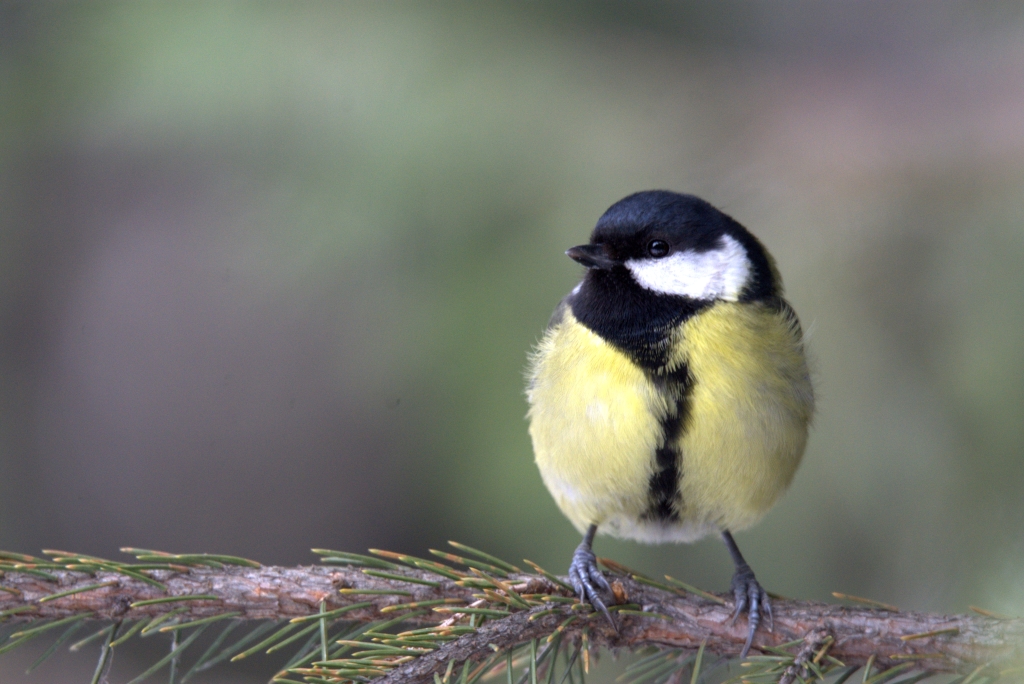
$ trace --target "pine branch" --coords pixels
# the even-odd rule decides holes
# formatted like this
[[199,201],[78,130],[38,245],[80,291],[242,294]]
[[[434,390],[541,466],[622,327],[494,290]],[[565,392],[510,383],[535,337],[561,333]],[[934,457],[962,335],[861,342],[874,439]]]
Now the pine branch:
[[[315,615],[322,600],[330,611],[359,605],[346,618],[365,621],[380,619],[380,610],[400,603],[440,598],[442,593],[451,598],[469,599],[472,590],[447,584],[440,591],[433,586],[377,578],[365,574],[358,568],[321,566],[244,568],[227,566],[223,568],[184,568],[180,571],[157,570],[149,572],[165,589],[141,581],[114,571],[99,571],[94,574],[62,570],[48,570],[54,582],[41,577],[10,572],[0,580],[0,612],[10,613],[10,620],[19,622],[63,618],[90,613],[94,619],[128,621],[156,617],[178,609],[178,620],[188,621],[234,612],[238,618],[248,620],[278,620]],[[437,577],[427,573],[407,570],[410,579],[437,583]],[[387,594],[359,594],[358,590],[383,591]]]
[[[434,682],[434,674],[452,675],[451,663],[493,664],[497,654],[532,643],[533,665],[552,645],[575,644],[587,654],[592,646],[637,651],[649,646],[734,656],[745,639],[745,619],[731,623],[731,601],[678,583],[655,582],[610,562],[604,563],[620,573],[612,580],[619,605],[613,608],[618,630],[570,596],[560,577],[512,572],[510,565],[492,557],[478,561],[437,553],[470,569],[380,552],[394,561],[329,551],[325,562],[363,564],[285,568],[216,556],[175,556],[135,551],[143,563],[127,564],[53,551],[49,560],[0,552],[0,627],[19,626],[0,652],[52,627],[104,619],[145,633],[156,630],[178,632],[222,620],[241,621],[292,620],[298,630],[289,640],[310,631],[311,656],[291,668],[301,676],[313,678],[340,677],[357,665],[386,682]],[[778,657],[778,676],[786,682],[835,665],[968,672],[985,665],[997,669],[1024,662],[1024,621],[976,615],[942,615],[779,599],[773,601],[774,631],[759,631],[754,646]],[[394,636],[378,625],[339,642],[327,637],[327,627],[341,621],[363,623],[386,621],[427,628]],[[258,645],[262,650],[286,639],[286,628]],[[372,649],[352,656],[354,666],[340,657],[360,648]],[[322,653],[316,646],[316,624],[321,624]],[[115,645],[132,634],[115,630]],[[368,652],[381,654],[371,667]],[[462,673],[469,682],[469,664]]]

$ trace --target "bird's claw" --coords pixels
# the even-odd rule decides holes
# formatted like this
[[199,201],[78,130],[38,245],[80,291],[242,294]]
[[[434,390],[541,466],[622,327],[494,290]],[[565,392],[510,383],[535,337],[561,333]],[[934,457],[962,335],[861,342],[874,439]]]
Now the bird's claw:
[[602,612],[612,626],[617,632],[617,627],[599,593],[598,587],[609,595],[613,595],[612,589],[598,567],[596,557],[588,544],[582,543],[575,551],[569,570],[569,578],[575,592],[582,602],[588,602],[594,607]]
[[763,615],[767,615],[770,632],[773,627],[773,618],[770,601],[768,595],[758,582],[749,566],[738,567],[732,579],[731,586],[734,597],[735,607],[732,619],[732,625],[744,611],[748,616],[748,635],[740,655],[741,659],[746,657],[751,647],[752,642]]

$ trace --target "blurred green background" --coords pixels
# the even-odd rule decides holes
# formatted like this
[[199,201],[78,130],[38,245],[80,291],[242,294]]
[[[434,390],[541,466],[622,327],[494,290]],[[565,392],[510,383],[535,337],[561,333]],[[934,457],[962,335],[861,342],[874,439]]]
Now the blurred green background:
[[[1020,3],[648,2],[0,3],[0,548],[32,553],[51,547],[115,557],[120,546],[238,554],[274,564],[314,563],[310,548],[387,548],[419,554],[453,539],[562,572],[579,538],[548,497],[532,462],[522,381],[526,357],[556,303],[581,276],[563,250],[583,241],[606,206],[637,189],[664,188],[700,194],[750,228],[774,252],[808,335],[820,405],[806,458],[790,492],[763,523],[737,539],[765,586],[783,595],[826,600],[839,590],[921,610],[964,611],[970,603],[1017,615],[1024,611],[1024,10]],[[732,565],[718,540],[660,548],[599,538],[596,552],[655,575],[668,573],[714,590],[727,589]],[[91,672],[93,654],[21,674],[33,654],[0,657],[0,680],[34,682]],[[267,670],[225,670],[216,681],[261,681]]]

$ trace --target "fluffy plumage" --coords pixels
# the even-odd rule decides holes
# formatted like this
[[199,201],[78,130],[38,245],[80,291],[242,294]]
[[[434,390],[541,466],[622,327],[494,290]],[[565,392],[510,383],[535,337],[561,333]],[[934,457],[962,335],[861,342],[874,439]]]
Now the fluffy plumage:
[[[568,308],[546,334],[535,353],[531,367],[530,420],[536,460],[545,483],[562,511],[582,534],[591,523],[607,534],[645,541],[692,541],[720,529],[743,530],[759,521],[790,482],[802,455],[814,400],[801,348],[799,331],[789,308],[774,309],[765,305],[721,302],[694,315],[676,331],[670,358],[662,374],[643,369],[621,351],[578,322]],[[664,423],[686,411],[674,443],[678,453],[678,500],[674,502],[675,518],[652,515],[651,482],[659,468],[655,452],[665,444]],[[684,367],[692,379],[685,399],[677,385],[664,380]]]
[[589,242],[566,253],[589,268],[582,282],[560,304],[530,362],[528,391],[530,430],[540,474],[560,509],[586,537],[573,561],[573,581],[584,598],[603,608],[594,585],[605,582],[589,560],[592,531],[648,542],[692,541],[714,531],[723,533],[737,562],[736,588],[738,613],[742,593],[751,617],[751,640],[759,618],[757,606],[768,602],[727,531],[748,528],[760,520],[789,485],[803,454],[814,403],[798,318],[782,297],[781,280],[768,253],[757,239],[731,218],[696,197],[655,190],[630,196],[610,208],[598,222]]

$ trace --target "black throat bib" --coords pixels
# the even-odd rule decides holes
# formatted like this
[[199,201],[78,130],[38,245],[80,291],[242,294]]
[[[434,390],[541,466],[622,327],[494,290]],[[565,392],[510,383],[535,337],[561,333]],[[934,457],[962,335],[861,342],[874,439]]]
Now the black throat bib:
[[608,270],[594,269],[588,271],[578,292],[570,297],[568,303],[576,319],[599,336],[628,355],[638,365],[650,371],[661,371],[668,363],[672,333],[681,323],[713,303],[680,296],[655,293],[640,286],[623,265]]

